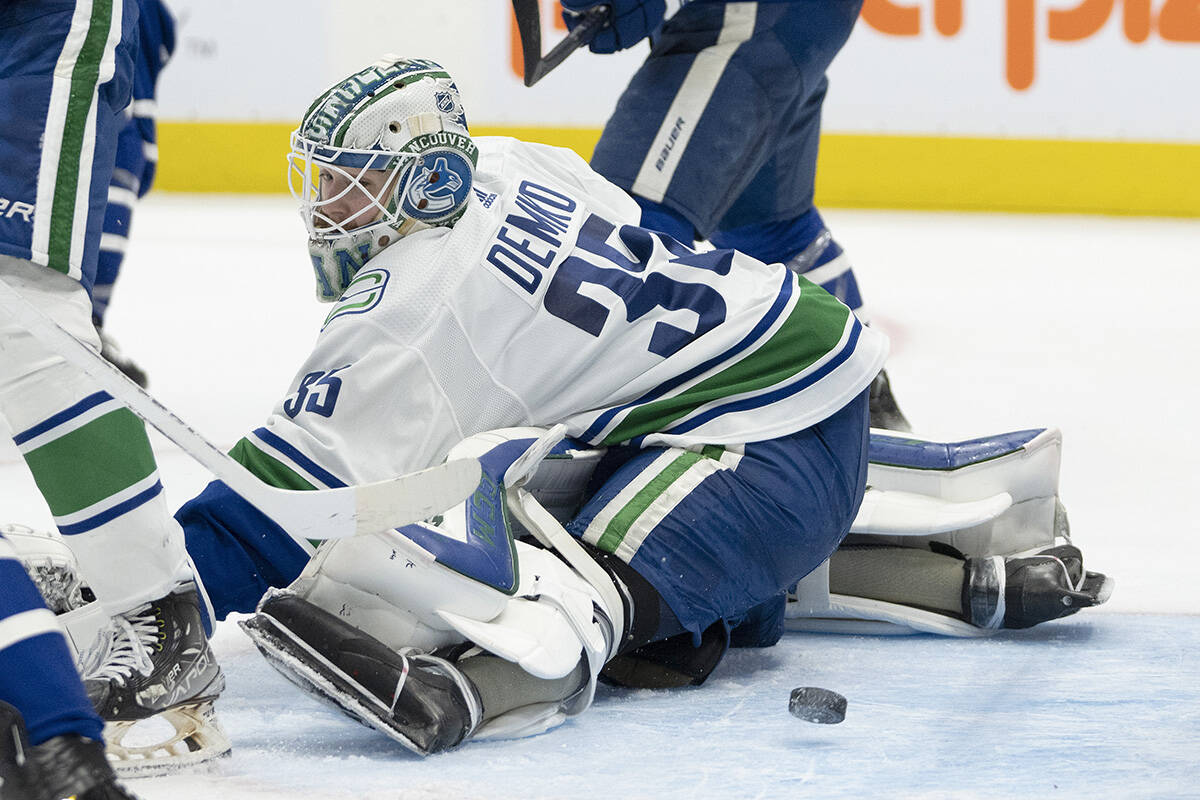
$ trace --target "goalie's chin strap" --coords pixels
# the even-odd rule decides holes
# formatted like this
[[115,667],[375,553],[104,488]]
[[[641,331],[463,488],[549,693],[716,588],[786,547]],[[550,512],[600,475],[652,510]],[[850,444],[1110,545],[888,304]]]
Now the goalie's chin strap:
[[[565,436],[566,427],[559,423],[545,432],[505,473],[506,494],[510,509],[537,541],[547,548],[558,553],[602,598],[609,614],[612,628],[611,652],[615,652],[624,635],[623,603],[621,597],[609,575],[540,503],[531,493],[521,488],[533,474],[541,461]],[[596,666],[594,672],[599,672],[600,665]]]

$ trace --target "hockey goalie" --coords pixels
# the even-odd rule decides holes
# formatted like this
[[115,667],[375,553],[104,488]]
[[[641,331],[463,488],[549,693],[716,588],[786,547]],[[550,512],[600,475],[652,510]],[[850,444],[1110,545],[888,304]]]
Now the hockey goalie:
[[[342,80],[315,99],[292,138],[291,183],[306,224],[319,299],[333,304],[316,345],[264,425],[243,438],[231,454],[268,484],[295,489],[350,486],[464,457],[479,458],[485,476],[471,499],[424,522],[311,547],[216,482],[179,511],[189,549],[218,616],[255,610],[245,627],[270,661],[301,685],[420,753],[439,752],[469,739],[541,732],[588,708],[600,677],[635,687],[701,683],[731,646],[769,646],[792,624],[858,624],[962,634],[1035,624],[1104,600],[1110,584],[1084,569],[1057,507],[1058,436],[1052,432],[953,445],[868,436],[868,392],[886,357],[887,341],[831,295],[781,264],[766,264],[733,250],[701,251],[640,223],[640,207],[571,152],[509,139],[471,136],[459,93],[447,71],[431,61],[388,57]],[[837,549],[854,525],[853,546]]]
[[[268,592],[254,617],[242,624],[269,661],[297,684],[420,754],[436,753],[470,739],[525,736],[541,732],[588,708],[598,679],[629,686],[661,688],[703,682],[730,646],[766,646],[777,640],[784,610],[782,595],[737,619],[725,619],[699,633],[664,631],[663,617],[673,615],[654,588],[627,563],[569,535],[562,522],[573,517],[606,453],[560,440],[561,430],[507,429],[480,434],[457,446],[452,456],[480,456],[487,474],[474,497],[435,519],[371,536],[325,543],[291,587]],[[876,431],[872,436],[872,476],[894,488],[869,488],[846,544],[798,585],[787,601],[790,628],[872,633],[928,632],[960,636],[983,635],[1055,619],[1107,600],[1112,581],[1082,568],[1081,553],[1070,541],[1056,487],[1060,438],[1056,431],[1028,431],[949,445]]]
[[293,135],[290,174],[307,232],[318,297],[332,305],[313,350],[268,418],[235,446],[231,455],[266,484],[287,489],[324,489],[363,484],[457,459],[478,458],[484,476],[471,498],[422,522],[313,546],[217,481],[179,510],[188,550],[216,618],[253,611],[244,627],[270,662],[301,686],[421,754],[440,752],[472,739],[537,734],[588,708],[600,678],[631,686],[669,687],[703,682],[731,646],[771,646],[790,624],[973,633],[1044,622],[1105,600],[1112,584],[1084,568],[1057,503],[1058,437],[1052,430],[949,444],[868,432],[869,391],[887,356],[887,337],[860,322],[845,304],[781,263],[767,264],[734,250],[702,250],[642,224],[639,205],[571,152],[504,138],[471,137],[458,89],[444,68],[428,60],[388,57],[349,76],[316,98]]

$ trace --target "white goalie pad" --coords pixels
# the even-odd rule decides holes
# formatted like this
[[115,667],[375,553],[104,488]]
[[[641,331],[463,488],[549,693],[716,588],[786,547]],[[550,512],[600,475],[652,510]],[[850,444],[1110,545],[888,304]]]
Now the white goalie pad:
[[111,618],[99,602],[85,602],[83,595],[84,583],[76,556],[59,532],[55,530],[42,531],[18,524],[0,525],[0,531],[11,544],[18,560],[26,570],[49,608],[54,612],[76,662],[80,662],[109,624]]
[[1018,432],[955,443],[945,443],[874,431],[871,436],[866,498],[851,528],[849,542],[879,542],[902,546],[925,547],[929,541],[940,541],[957,549],[968,557],[1010,554],[1054,543],[1062,437],[1057,429]]
[[[1068,533],[1057,495],[1063,438],[1057,429],[1017,432],[954,443],[938,442],[886,431],[871,431],[867,493],[845,543],[871,543],[926,549],[932,541],[958,549],[965,557],[1005,556],[1049,546]],[[956,636],[982,636],[995,633],[946,616],[903,605],[829,592],[828,560],[799,582],[787,606],[787,629],[853,633],[900,634],[924,632]]]
[[[554,679],[567,676],[585,656],[592,671],[589,686],[562,708],[518,709],[485,725],[480,735],[528,735],[551,726],[590,705],[596,677],[617,637],[609,620],[621,618],[622,608],[611,582],[595,562],[587,560],[608,584],[609,593],[592,585],[598,576],[585,577],[549,550],[514,539],[513,503],[520,503],[519,517],[538,539],[568,546],[557,537],[568,537],[556,520],[521,489],[561,436],[561,432],[524,428],[489,432],[472,437],[454,448],[448,458],[479,457],[485,472],[477,494],[435,518],[381,533],[325,542],[290,589],[301,597],[339,617],[396,650],[413,647],[424,652],[468,641],[519,666],[535,678]],[[549,500],[563,509],[576,503],[598,456],[590,456],[575,465],[570,456],[544,459],[565,466],[541,479]]]

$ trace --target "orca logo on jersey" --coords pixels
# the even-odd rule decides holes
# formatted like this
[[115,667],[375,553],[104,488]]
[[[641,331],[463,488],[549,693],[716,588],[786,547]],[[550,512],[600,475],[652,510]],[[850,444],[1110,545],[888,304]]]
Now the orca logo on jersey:
[[541,282],[544,273],[555,261],[562,243],[560,237],[572,224],[572,215],[578,204],[573,198],[552,189],[526,180],[519,185],[514,203],[519,213],[509,213],[497,234],[486,260],[527,295],[534,296]]

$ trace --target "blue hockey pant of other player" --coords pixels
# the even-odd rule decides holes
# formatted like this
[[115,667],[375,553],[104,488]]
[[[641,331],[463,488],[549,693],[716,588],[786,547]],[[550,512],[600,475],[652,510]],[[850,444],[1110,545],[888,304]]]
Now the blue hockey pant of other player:
[[102,225],[119,133],[124,124],[123,112],[131,95],[133,61],[137,46],[137,3],[124,3],[121,15],[114,19],[112,3],[90,3],[91,14],[76,13],[76,3],[70,0],[32,0],[28,2],[0,4],[0,150],[0,253],[52,268],[80,282],[90,293],[96,269]]
[[[693,2],[684,6],[654,37],[651,52],[626,89],[605,128],[590,163],[597,171],[641,200],[660,205],[689,221],[701,239],[748,225],[790,223],[812,210],[821,110],[827,87],[825,71],[852,31],[862,0],[796,0],[769,3]],[[806,243],[788,244],[777,253],[746,251],[763,261],[787,261]],[[691,231],[667,230],[684,242],[692,240]]]

